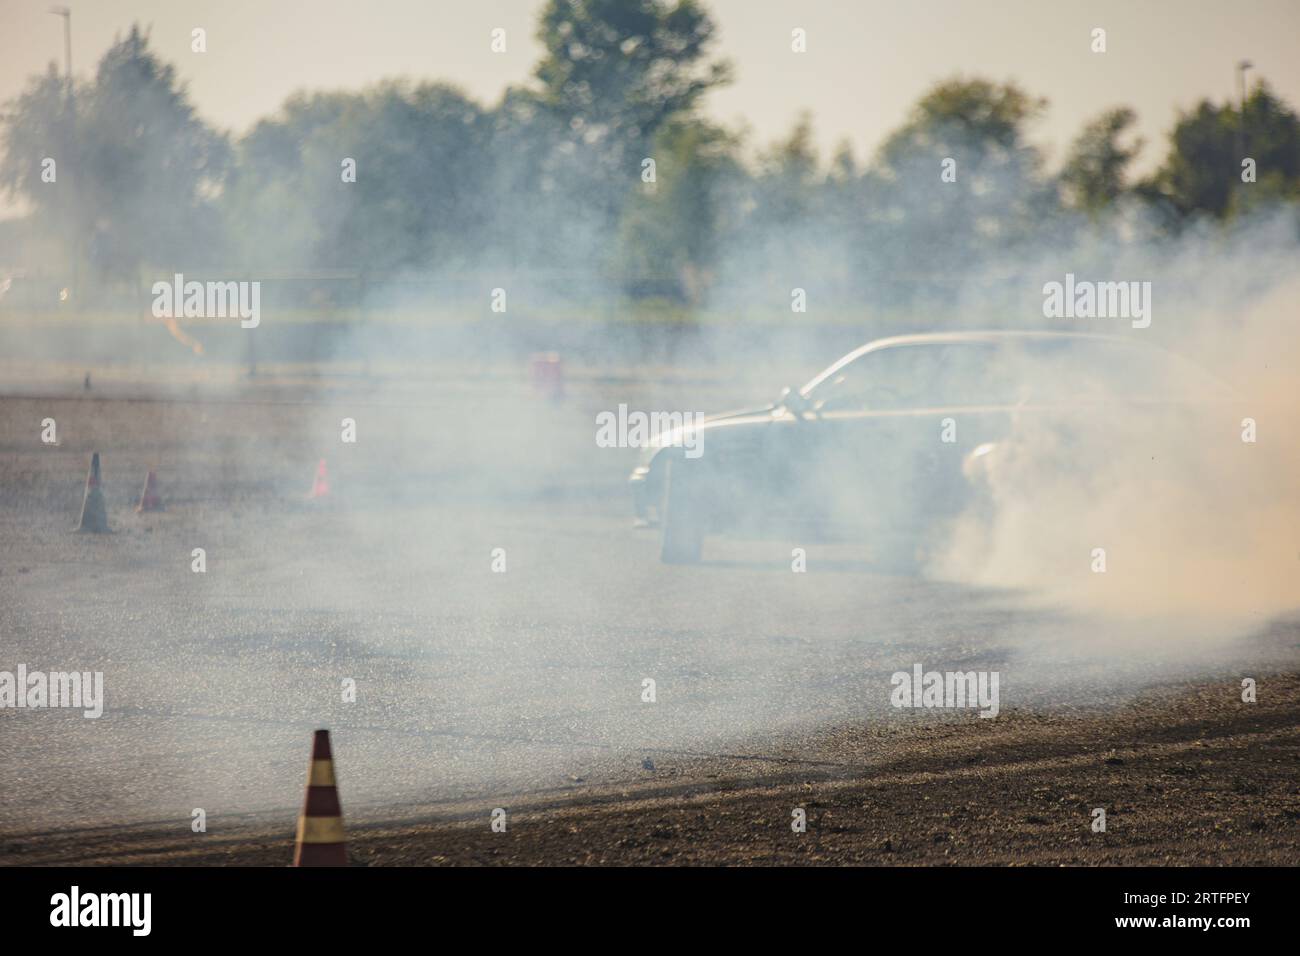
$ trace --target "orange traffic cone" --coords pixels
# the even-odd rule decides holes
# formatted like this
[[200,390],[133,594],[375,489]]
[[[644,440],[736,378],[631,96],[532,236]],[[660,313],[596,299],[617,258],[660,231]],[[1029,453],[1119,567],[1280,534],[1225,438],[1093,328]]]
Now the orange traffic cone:
[[105,504],[100,483],[100,453],[94,452],[92,457],[86,481],[83,503],[79,524],[76,530],[83,532],[98,533],[105,533],[109,531]]
[[312,487],[308,495],[309,498],[318,498],[327,497],[330,492],[326,462],[325,459],[321,459],[317,467]]
[[315,731],[304,805],[298,823],[294,863],[294,867],[317,866],[347,866],[347,859],[342,814],[334,774],[328,729]]
[[164,510],[161,499],[157,491],[157,484],[154,470],[148,470],[141,496],[136,511],[140,513]]

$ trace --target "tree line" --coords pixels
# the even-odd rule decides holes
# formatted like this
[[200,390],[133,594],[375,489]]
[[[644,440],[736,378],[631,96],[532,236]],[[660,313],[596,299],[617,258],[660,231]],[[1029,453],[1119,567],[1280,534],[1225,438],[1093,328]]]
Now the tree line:
[[1151,237],[1175,237],[1197,223],[1229,229],[1259,208],[1295,208],[1300,194],[1300,118],[1261,81],[1243,104],[1200,102],[1179,115],[1154,173],[1135,178],[1134,112],[1119,106],[1085,122],[1059,167],[1051,171],[1029,132],[1048,104],[1016,85],[960,76],[934,84],[871,158],[858,158],[847,145],[822,158],[813,145],[811,117],[804,116],[786,138],[751,155],[745,136],[702,116],[701,98],[731,79],[731,66],[713,55],[717,27],[696,0],[550,0],[536,26],[545,52],[528,84],[508,89],[496,105],[484,106],[446,82],[391,81],[360,91],[301,92],[237,139],[200,117],[172,65],[160,60],[143,29],[135,25],[105,53],[91,76],[71,83],[52,66],[4,109],[0,186],[30,209],[22,236],[38,238],[58,267],[76,266],[85,281],[128,283],[183,267],[240,274],[336,271],[375,276],[529,272],[637,298],[660,298],[688,306],[761,277],[803,270],[852,298],[906,276],[952,278],[1081,229],[1101,233],[1135,222]]

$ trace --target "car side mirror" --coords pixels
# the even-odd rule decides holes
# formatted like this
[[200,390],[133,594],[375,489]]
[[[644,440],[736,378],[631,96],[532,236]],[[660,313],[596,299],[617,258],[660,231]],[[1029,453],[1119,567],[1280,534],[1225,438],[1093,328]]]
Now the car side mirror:
[[777,405],[785,408],[798,416],[808,409],[809,405],[805,398],[797,388],[791,386],[787,386],[781,390],[778,398]]

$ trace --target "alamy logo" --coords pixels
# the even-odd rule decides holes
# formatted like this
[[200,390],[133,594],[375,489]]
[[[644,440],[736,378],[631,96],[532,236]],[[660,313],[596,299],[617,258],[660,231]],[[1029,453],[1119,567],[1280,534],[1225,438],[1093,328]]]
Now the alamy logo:
[[942,672],[934,671],[924,672],[922,664],[916,663],[911,673],[899,671],[892,675],[891,682],[894,686],[889,702],[896,708],[982,708],[979,716],[983,718],[997,717],[999,710],[999,672]]
[[50,900],[52,907],[49,923],[55,927],[131,927],[135,936],[148,936],[151,931],[151,893],[81,893],[78,886],[72,885],[70,893],[55,893]]
[[1043,315],[1047,318],[1130,318],[1133,328],[1145,329],[1151,324],[1151,281],[1124,281],[1108,282],[1076,281],[1073,273],[1067,273],[1064,283],[1053,281],[1043,284]]
[[238,317],[242,328],[248,329],[255,328],[260,324],[260,281],[185,281],[183,274],[177,272],[170,282],[160,280],[154,283],[151,289],[153,296],[152,313],[155,318],[204,318],[208,319]]
[[598,447],[643,448],[658,445],[685,448],[685,458],[700,458],[702,452],[704,414],[695,412],[653,412],[629,411],[627,404],[619,404],[617,413],[605,410],[596,415],[596,443]]
[[28,671],[26,664],[19,664],[17,672],[0,671],[0,709],[82,708],[85,718],[98,719],[103,713],[103,672],[54,672]]

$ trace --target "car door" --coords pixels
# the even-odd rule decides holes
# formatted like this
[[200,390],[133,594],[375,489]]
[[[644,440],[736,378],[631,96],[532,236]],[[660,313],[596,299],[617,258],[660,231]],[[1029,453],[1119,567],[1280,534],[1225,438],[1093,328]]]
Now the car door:
[[875,510],[866,506],[888,496],[895,468],[901,469],[896,411],[907,406],[906,390],[911,388],[916,352],[902,345],[872,349],[836,370],[807,395],[808,407],[799,411],[783,410],[767,431],[764,454],[770,485],[783,491],[773,512],[788,523],[811,525],[821,537],[857,533]]
[[926,525],[960,507],[962,457],[981,442],[990,441],[1005,429],[1015,384],[997,379],[997,346],[983,341],[921,341],[895,343],[867,351],[822,382],[810,395],[811,409],[802,422],[772,433],[784,446],[776,457],[792,470],[786,484],[798,487],[805,511],[821,524],[850,534],[909,529]]

